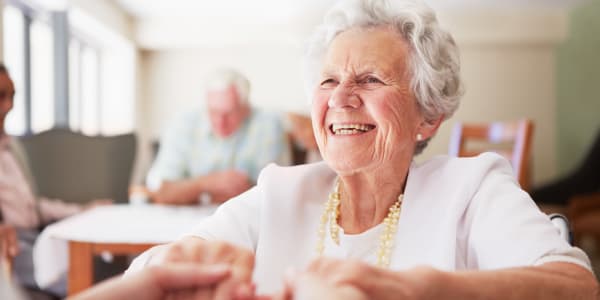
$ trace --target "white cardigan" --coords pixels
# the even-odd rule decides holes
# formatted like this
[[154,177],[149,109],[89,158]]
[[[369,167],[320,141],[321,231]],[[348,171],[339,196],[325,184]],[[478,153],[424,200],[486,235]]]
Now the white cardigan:
[[[507,161],[496,154],[487,153],[473,158],[453,158],[445,156],[436,157],[420,165],[413,164],[410,168],[390,266],[394,270],[403,270],[420,265],[427,265],[443,270],[482,270],[535,265],[552,261],[564,261],[574,263],[590,269],[589,259],[580,249],[572,247],[563,239],[545,214],[541,213],[528,194],[519,188]],[[291,167],[268,166],[262,171],[256,187],[222,205],[213,216],[202,221],[191,234],[207,239],[224,240],[252,250],[256,256],[254,279],[260,293],[271,293],[281,290],[285,271],[290,267],[303,269],[316,257],[317,232],[324,204],[333,188],[336,175],[325,162]],[[339,246],[333,243],[327,233],[324,255],[339,258],[355,258],[374,264],[382,225],[357,235],[341,234]],[[131,269],[136,269],[143,265],[148,254],[134,261]]]

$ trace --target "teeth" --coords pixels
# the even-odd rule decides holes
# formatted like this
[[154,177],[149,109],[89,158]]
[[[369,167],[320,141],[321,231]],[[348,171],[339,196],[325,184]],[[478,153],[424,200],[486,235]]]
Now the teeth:
[[373,129],[374,127],[373,125],[363,124],[333,124],[332,127],[332,131],[337,135],[344,135],[357,134],[369,131]]

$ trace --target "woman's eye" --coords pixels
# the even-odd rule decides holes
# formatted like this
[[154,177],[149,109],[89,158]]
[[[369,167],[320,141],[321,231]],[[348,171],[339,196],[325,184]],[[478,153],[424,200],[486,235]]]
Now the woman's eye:
[[330,86],[335,84],[337,82],[333,79],[326,79],[321,82],[320,86],[324,87],[325,86]]
[[382,83],[382,81],[377,78],[372,76],[369,76],[365,78],[364,82],[367,83]]

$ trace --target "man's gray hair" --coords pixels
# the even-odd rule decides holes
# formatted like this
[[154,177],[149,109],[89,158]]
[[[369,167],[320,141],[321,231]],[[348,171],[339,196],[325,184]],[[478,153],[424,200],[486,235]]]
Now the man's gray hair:
[[[352,28],[368,28],[384,26],[389,26],[403,38],[409,48],[408,66],[411,77],[411,89],[421,111],[427,121],[434,121],[441,117],[449,119],[458,107],[460,99],[463,94],[463,88],[460,76],[460,62],[458,49],[451,35],[439,26],[435,12],[423,2],[418,0],[342,0],[326,14],[323,23],[319,26],[309,42],[305,63],[306,91],[310,98],[317,84],[319,74],[327,49],[334,38],[340,33]],[[415,154],[420,153],[426,146],[429,139],[417,143]]]
[[239,72],[233,69],[221,68],[222,69],[217,69],[209,73],[207,77],[205,86],[206,90],[218,90],[225,89],[233,85],[236,89],[240,98],[242,104],[248,104],[249,100],[250,84],[248,79],[243,75]]

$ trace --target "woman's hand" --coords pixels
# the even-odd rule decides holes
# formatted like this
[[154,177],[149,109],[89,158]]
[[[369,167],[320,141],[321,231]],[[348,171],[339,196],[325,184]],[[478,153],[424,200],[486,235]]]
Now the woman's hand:
[[234,297],[242,298],[249,297],[254,294],[254,288],[251,283],[251,279],[254,266],[254,256],[252,252],[246,249],[235,246],[225,242],[217,241],[209,241],[194,237],[188,237],[170,244],[150,258],[148,265],[167,265],[176,263],[195,264],[204,266],[221,265],[228,265],[231,269],[231,275],[225,280],[216,285],[216,289],[200,289],[178,292],[175,298],[179,299],[184,298],[205,299],[203,298],[228,299]]
[[215,285],[229,277],[231,272],[230,268],[225,265],[218,265],[202,267],[191,264],[173,264],[168,266],[154,266],[132,275],[126,278],[117,277],[109,280],[79,294],[72,299],[75,300],[98,299],[140,299],[157,300],[171,298],[179,293],[183,291],[198,290],[209,290]]
[[[443,273],[428,267],[417,267],[404,272],[394,272],[369,265],[360,261],[348,260],[340,260],[328,258],[320,258],[311,263],[306,271],[288,280],[288,294],[292,293],[294,297],[306,295],[314,299],[328,299],[331,293],[343,293],[352,299],[436,299],[436,286],[442,279]],[[312,285],[317,288],[304,288]]]

